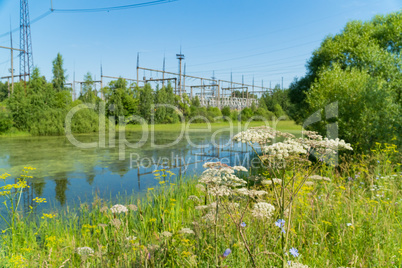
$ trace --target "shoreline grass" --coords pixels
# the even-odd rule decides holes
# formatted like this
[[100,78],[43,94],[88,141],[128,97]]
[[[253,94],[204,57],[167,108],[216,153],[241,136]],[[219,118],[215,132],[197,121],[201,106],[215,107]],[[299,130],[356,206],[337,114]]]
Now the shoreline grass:
[[[293,121],[289,120],[282,121],[278,121],[277,129],[281,131],[286,131],[292,133],[297,133],[301,132],[302,126],[298,125]],[[162,124],[148,125],[148,130],[173,132],[177,132],[181,130],[181,123],[177,123],[173,124]],[[32,135],[28,132],[14,130],[10,132],[0,133],[0,138],[26,137],[40,137]],[[188,131],[207,131],[207,123],[191,123]],[[229,127],[229,122],[216,122],[214,123],[210,123],[212,130],[220,128],[225,128]],[[124,127],[126,131],[135,132],[142,131],[142,126],[129,124]],[[248,122],[234,121],[233,124],[234,127],[244,127]],[[250,127],[254,127],[263,125],[261,121],[252,121],[247,125]],[[78,133],[75,135],[91,135],[96,132],[91,132],[89,133]],[[274,124],[270,121],[267,122],[272,126]]]
[[[279,242],[282,230],[274,224],[280,216],[276,210],[271,219],[259,220],[248,214],[243,218],[244,228],[231,224],[230,214],[221,209],[215,237],[213,223],[204,209],[195,209],[214,202],[214,198],[206,195],[197,182],[197,178],[186,180],[173,177],[164,170],[155,173],[155,178],[159,179],[161,187],[157,189],[149,188],[145,197],[128,196],[122,203],[127,210],[117,213],[113,203],[99,199],[90,204],[83,203],[78,210],[68,209],[59,214],[51,211],[24,223],[22,216],[17,217],[15,232],[3,229],[0,240],[3,246],[0,250],[0,267],[98,267],[210,267],[218,263],[218,267],[252,267],[244,242],[237,229],[242,228],[257,267],[281,267]],[[325,165],[315,172],[320,175],[328,177],[331,181],[318,181],[311,185],[304,185],[293,205],[291,226],[285,226],[290,246],[298,250],[299,257],[287,256],[293,264],[302,263],[311,267],[399,267],[402,263],[402,236],[400,232],[402,219],[401,184],[401,168],[395,147],[386,145],[376,150],[372,155],[354,156],[344,160],[337,169]],[[256,189],[271,193],[263,199],[272,203],[272,187],[268,185],[258,185]],[[300,174],[308,170],[298,170]],[[215,260],[217,250],[219,258]],[[239,201],[244,207],[249,206]]]

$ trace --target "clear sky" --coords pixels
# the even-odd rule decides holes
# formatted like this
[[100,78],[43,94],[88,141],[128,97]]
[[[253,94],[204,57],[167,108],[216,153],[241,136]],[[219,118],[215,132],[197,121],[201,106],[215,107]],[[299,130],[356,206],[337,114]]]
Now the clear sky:
[[[174,72],[178,71],[178,63],[175,56],[182,47],[188,74],[211,78],[213,70],[218,79],[230,80],[230,73],[233,72],[233,80],[240,82],[243,74],[246,82],[250,84],[254,76],[256,85],[261,85],[262,79],[267,87],[271,81],[273,87],[283,77],[285,88],[296,77],[304,76],[306,62],[326,35],[339,33],[349,20],[369,20],[375,15],[398,11],[402,6],[402,0],[290,0],[286,1],[260,0],[180,0],[169,3],[139,8],[103,12],[81,13],[59,13],[55,12],[32,24],[31,28],[34,63],[50,81],[52,77],[52,61],[59,51],[62,55],[69,82],[73,81],[73,71],[77,80],[82,80],[85,73],[89,70],[98,80],[100,76],[100,65],[102,61],[104,75],[136,78],[136,53],[140,52],[140,66],[157,69],[162,69],[163,56],[166,55],[166,70]],[[134,4],[151,0],[90,0],[53,0],[53,9],[73,9],[107,7]],[[15,28],[19,26],[19,0],[0,0],[0,35],[7,32],[10,27]],[[29,5],[31,21],[50,9],[50,1],[29,0]],[[10,54],[8,50],[0,49],[0,77],[9,75],[10,61]],[[8,35],[0,37],[0,45],[9,47],[10,41]],[[19,46],[19,30],[13,34],[14,46]],[[15,58],[15,69],[19,73],[19,59]],[[148,78],[152,74],[144,73]]]

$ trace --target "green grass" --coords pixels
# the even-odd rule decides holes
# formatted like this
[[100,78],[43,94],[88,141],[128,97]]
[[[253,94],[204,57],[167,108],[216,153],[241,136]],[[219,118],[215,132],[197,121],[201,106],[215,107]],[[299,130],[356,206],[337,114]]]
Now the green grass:
[[[211,267],[217,263],[219,267],[252,267],[251,258],[243,241],[246,241],[258,267],[281,267],[281,230],[273,223],[281,216],[277,209],[270,219],[258,220],[251,213],[253,200],[222,198],[217,225],[205,219],[208,210],[194,209],[200,205],[210,204],[216,199],[197,188],[197,178],[183,180],[164,172],[157,172],[154,177],[160,181],[160,189],[149,189],[145,197],[129,196],[122,198],[120,203],[126,205],[135,204],[138,209],[115,215],[110,211],[111,203],[105,200],[96,199],[92,204],[83,204],[77,209],[68,208],[60,212],[48,211],[56,217],[42,216],[26,222],[20,215],[13,230],[5,229],[1,235],[0,267],[60,267],[63,263],[67,267]],[[314,173],[331,178],[330,182],[318,181],[312,186],[303,186],[299,195],[292,205],[292,212],[286,216],[286,251],[293,247],[299,251],[300,257],[285,256],[286,260],[302,263],[311,267],[400,267],[402,263],[402,195],[400,156],[395,147],[379,145],[372,155],[355,156],[345,159],[337,169],[323,165]],[[266,202],[276,205],[272,187],[256,184],[256,188],[266,190],[269,194],[261,198]],[[242,230],[245,240],[240,235],[239,226],[232,223],[232,216],[240,221],[239,216],[245,211],[242,221],[246,223]],[[77,247],[91,247],[95,252],[87,256],[77,254]],[[295,170],[296,179],[310,172],[310,168],[306,167]],[[238,202],[239,208],[227,212],[223,207],[231,202]],[[190,228],[195,234],[180,233],[181,228]],[[222,254],[228,247],[232,253],[224,258]],[[171,237],[163,236],[163,232],[171,232]],[[284,176],[292,176],[289,171]]]
[[[294,121],[288,120],[286,121],[279,121],[276,126],[277,130],[291,132],[301,132],[301,126],[296,124]],[[150,131],[153,127],[155,131],[171,131],[176,132],[181,130],[182,124],[180,123],[176,123],[174,124],[156,124],[152,126],[151,125],[147,126]],[[188,126],[190,130],[207,130],[207,123],[192,123],[190,124],[186,123],[186,127]],[[212,129],[225,128],[230,127],[230,124],[227,122],[216,122],[210,124]],[[139,125],[128,125],[124,128],[128,131],[141,131],[143,126]],[[253,121],[248,124],[248,127],[254,127],[264,125],[264,123],[260,121]],[[245,122],[233,121],[233,127],[243,127],[247,124]],[[273,127],[273,122],[269,121],[269,126]]]
[[[286,121],[279,121],[276,126],[278,130],[293,133],[301,133],[301,126],[296,124],[294,121],[288,120]],[[180,131],[182,126],[179,122],[175,124],[156,124],[152,126],[148,124],[148,130],[154,129],[155,131],[159,131],[176,132]],[[0,133],[0,138],[5,137],[5,138],[14,137],[23,137],[32,136],[29,132],[14,130],[3,133]],[[207,131],[207,124],[203,123],[193,123],[189,125],[189,131],[195,131],[203,130]],[[226,128],[230,126],[228,122],[219,122],[215,123],[211,123],[211,130],[222,128]],[[133,132],[142,131],[142,125],[132,125],[130,124],[125,126],[126,131],[131,131]],[[248,124],[248,127],[254,127],[263,125],[263,123],[259,121],[253,121]],[[234,121],[233,126],[236,127],[244,127],[246,123]],[[269,120],[269,125],[273,128],[273,123]],[[94,134],[92,132],[86,134]]]

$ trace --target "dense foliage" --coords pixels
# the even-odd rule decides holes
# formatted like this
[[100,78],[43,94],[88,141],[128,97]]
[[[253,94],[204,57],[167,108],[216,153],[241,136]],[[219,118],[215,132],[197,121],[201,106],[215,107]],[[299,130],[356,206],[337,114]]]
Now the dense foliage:
[[[401,54],[402,44],[402,12],[397,12],[384,16],[376,16],[370,21],[365,22],[357,21],[348,22],[342,32],[334,36],[328,36],[314,53],[307,65],[307,74],[300,79],[296,79],[290,87],[290,99],[295,106],[291,115],[293,119],[300,123],[307,119],[314,112],[322,110],[321,121],[310,126],[323,134],[326,130],[326,124],[337,122],[339,129],[339,136],[350,141],[362,150],[372,147],[375,142],[393,142],[400,145],[402,128],[401,120],[402,60]],[[325,106],[338,101],[339,113],[338,118],[327,118],[325,112]]]
[[232,110],[228,107],[223,107],[222,111],[216,107],[201,107],[200,102],[197,96],[191,100],[185,93],[181,98],[173,93],[173,88],[171,83],[164,87],[153,90],[150,84],[146,84],[143,88],[130,84],[124,79],[120,78],[111,82],[106,86],[97,91],[92,76],[89,72],[84,76],[80,94],[77,100],[73,101],[70,87],[66,87],[66,77],[62,57],[59,53],[53,63],[53,78],[51,82],[47,82],[36,67],[27,83],[15,82],[14,91],[8,98],[8,85],[0,83],[0,114],[0,133],[19,131],[29,132],[33,135],[61,135],[65,133],[65,118],[69,111],[76,106],[84,104],[89,109],[80,109],[74,115],[71,123],[72,131],[76,133],[84,133],[97,131],[99,127],[99,114],[101,101],[105,101],[105,116],[117,124],[124,124],[128,123],[137,124],[143,122],[160,124],[177,123],[183,120],[194,122],[218,122],[226,120],[269,120],[274,116],[278,117],[284,114],[282,107],[272,106],[270,112],[267,107],[266,101],[280,93],[274,91],[273,96],[265,95],[259,100],[258,106],[253,102],[250,108],[246,108],[242,111]]

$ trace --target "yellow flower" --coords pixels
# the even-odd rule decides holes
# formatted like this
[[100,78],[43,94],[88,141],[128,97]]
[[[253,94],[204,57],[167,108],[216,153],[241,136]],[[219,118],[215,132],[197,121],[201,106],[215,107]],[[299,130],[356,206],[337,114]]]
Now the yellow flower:
[[156,218],[152,218],[151,217],[150,222],[156,222]]
[[46,201],[47,203],[46,198],[39,198],[37,197],[32,200],[35,201],[37,203],[46,203]]
[[40,218],[44,219],[47,218],[51,219],[57,216],[54,214],[49,214],[43,213],[43,216]]
[[148,188],[148,191],[154,190],[154,188]]

